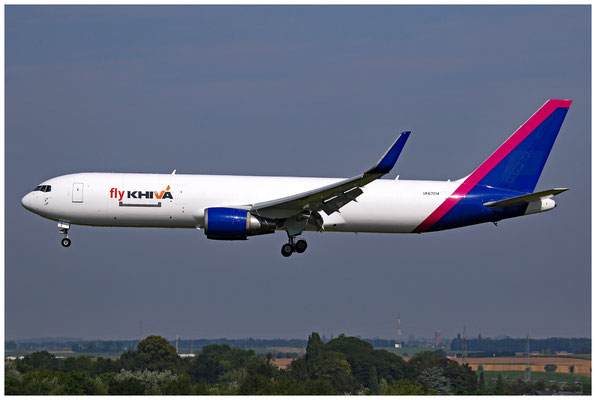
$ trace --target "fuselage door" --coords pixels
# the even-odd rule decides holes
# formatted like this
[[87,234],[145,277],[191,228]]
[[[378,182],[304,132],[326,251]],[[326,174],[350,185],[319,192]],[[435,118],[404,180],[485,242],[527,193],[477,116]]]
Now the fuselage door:
[[83,190],[84,184],[82,183],[73,183],[72,194],[72,202],[75,203],[82,203],[83,201]]

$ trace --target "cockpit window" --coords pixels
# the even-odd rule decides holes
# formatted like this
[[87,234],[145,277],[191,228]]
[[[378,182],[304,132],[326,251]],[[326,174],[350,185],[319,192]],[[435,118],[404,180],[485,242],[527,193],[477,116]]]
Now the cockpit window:
[[51,185],[39,185],[41,186],[37,186],[33,191],[51,192]]
[[38,186],[32,191],[41,191],[42,187],[43,186]]

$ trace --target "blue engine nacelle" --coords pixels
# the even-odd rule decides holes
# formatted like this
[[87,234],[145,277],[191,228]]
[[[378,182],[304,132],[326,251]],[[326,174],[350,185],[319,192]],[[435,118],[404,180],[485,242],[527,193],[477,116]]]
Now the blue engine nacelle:
[[204,225],[205,233],[209,239],[224,240],[245,240],[248,236],[266,234],[275,232],[276,222],[250,214],[248,210],[220,207],[205,208],[204,217]]

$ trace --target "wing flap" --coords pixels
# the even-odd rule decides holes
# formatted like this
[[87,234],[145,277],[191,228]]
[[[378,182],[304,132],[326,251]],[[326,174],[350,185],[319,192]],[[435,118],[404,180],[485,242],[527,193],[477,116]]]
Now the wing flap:
[[321,209],[328,215],[330,215],[334,212],[339,212],[340,208],[352,201],[356,201],[356,198],[364,192],[359,188],[355,188],[338,195],[322,203]]

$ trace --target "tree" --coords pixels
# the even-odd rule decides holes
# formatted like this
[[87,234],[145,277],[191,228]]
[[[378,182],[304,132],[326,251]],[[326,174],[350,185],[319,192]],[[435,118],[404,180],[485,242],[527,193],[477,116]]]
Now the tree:
[[309,375],[307,369],[306,362],[304,358],[297,358],[290,363],[288,370],[293,378],[300,382],[305,382],[309,379]]
[[109,372],[117,372],[117,369],[114,368],[114,364],[110,358],[98,357],[92,364],[91,370],[90,372],[92,376],[94,376]]
[[15,362],[11,361],[5,361],[5,395],[16,395],[21,394],[22,390],[21,386],[22,378],[21,373],[17,370]]
[[145,394],[145,385],[141,380],[131,377],[120,381],[114,381],[109,387],[108,393],[112,395],[141,395]]
[[545,371],[548,372],[555,372],[557,368],[558,367],[554,364],[546,364],[544,367]]
[[413,356],[408,363],[412,379],[416,379],[420,380],[421,375],[425,370],[427,375],[430,371],[437,373],[433,369],[437,368],[441,371],[440,375],[444,376],[448,381],[452,389],[457,393],[463,392],[472,393],[477,389],[477,376],[468,365],[461,365],[457,362],[449,359],[443,354],[435,352],[422,352]]
[[151,371],[164,371],[168,370],[177,372],[180,359],[176,351],[176,348],[172,345],[164,338],[160,336],[152,335],[142,340],[137,347],[137,352],[144,369],[147,369]]
[[286,373],[281,373],[281,375],[275,380],[274,385],[274,393],[277,395],[303,395],[306,393],[306,389],[303,384],[299,382]]
[[485,381],[484,372],[485,371],[481,370],[478,381],[478,388],[480,389],[484,389],[485,385]]
[[369,379],[367,383],[367,386],[372,394],[379,394],[379,383],[376,371],[376,368],[372,365],[370,366],[369,375]]
[[314,380],[308,380],[305,385],[306,395],[335,395],[340,394],[333,386],[329,381],[321,379],[316,379]]
[[408,380],[396,380],[384,391],[380,394],[387,395],[422,395],[426,394],[422,385],[417,384],[412,382]]
[[352,376],[349,362],[344,359],[340,353],[332,352],[325,352],[315,366],[315,378],[330,382],[339,393],[350,393],[356,391],[361,384]]
[[366,342],[357,338],[340,335],[340,337],[332,340],[323,346],[323,352],[333,352],[346,359],[350,365],[351,373],[358,381],[362,385],[368,387],[371,380],[372,366],[376,374],[375,381],[383,378],[389,382],[406,378],[408,374],[408,370],[407,363],[400,357],[384,350],[374,350],[373,346]]
[[501,374],[498,374],[497,380],[495,385],[494,392],[495,395],[501,395],[506,394],[505,391],[505,384],[503,378]]
[[191,394],[191,384],[189,376],[186,374],[177,376],[176,378],[170,380],[166,385],[164,391],[164,395],[186,395]]
[[30,371],[22,375],[21,387],[23,391],[18,394],[33,395],[54,395],[61,394],[62,387],[59,382],[59,380],[55,373],[48,371]]
[[448,378],[443,375],[443,369],[436,367],[432,367],[422,371],[419,377],[419,381],[426,386],[435,393],[439,395],[444,395],[452,393],[453,389],[452,385]]
[[[201,351],[193,360],[189,365],[188,372],[193,382],[203,382],[211,385],[215,384],[223,379],[232,384],[236,377],[242,376],[242,381],[246,374],[258,373],[266,376],[270,376],[275,368],[271,365],[267,364],[263,357],[256,355],[253,350],[233,349],[228,345],[225,344],[221,345],[211,345],[203,347]],[[233,384],[238,384],[241,382],[237,381]],[[244,368],[244,372],[238,371]]]
[[305,358],[307,371],[311,379],[315,379],[315,366],[319,359],[321,355],[323,344],[321,338],[317,332],[312,332],[308,339]]
[[31,354],[27,355],[21,360],[17,361],[17,369],[21,372],[25,372],[33,370],[56,371],[58,368],[58,360],[52,355],[46,351],[42,351],[40,352],[35,352]]
[[63,393],[70,395],[83,395],[88,394],[93,386],[93,381],[86,372],[82,371],[72,371],[65,375],[65,379],[63,381]]
[[546,386],[545,382],[542,380],[538,380],[535,384],[535,390],[540,391],[541,391],[545,390]]
[[240,386],[238,390],[238,394],[243,395],[270,395],[274,394],[274,386],[272,380],[262,375],[258,374],[254,374],[247,377],[243,383]]

